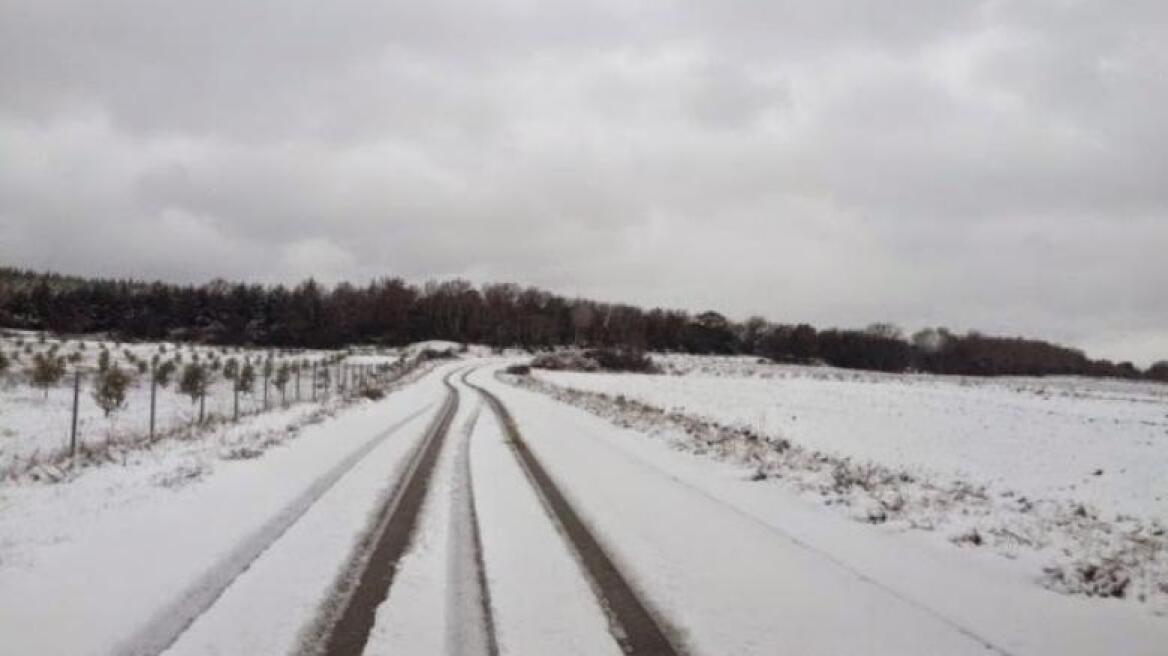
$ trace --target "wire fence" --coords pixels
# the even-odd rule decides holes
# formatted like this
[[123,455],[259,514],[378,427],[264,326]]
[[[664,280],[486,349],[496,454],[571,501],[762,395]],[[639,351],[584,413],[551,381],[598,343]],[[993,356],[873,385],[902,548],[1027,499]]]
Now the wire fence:
[[[164,357],[142,352],[158,345],[139,345],[136,353],[126,348],[119,363],[106,356],[77,357],[79,350],[64,356],[60,347],[41,343],[35,350],[22,345],[24,355],[14,368],[12,355],[7,355],[7,371],[0,372],[0,475],[16,473],[43,464],[62,464],[90,452],[115,446],[148,445],[167,437],[194,437],[210,427],[239,422],[250,416],[312,404],[323,404],[364,394],[372,395],[416,365],[403,356],[353,360],[343,353],[295,353],[259,352],[208,355],[212,350],[187,355],[185,363],[175,348]],[[125,373],[124,383],[102,388],[112,368]],[[49,357],[57,369],[47,376],[40,370]],[[196,370],[203,372],[200,384],[185,379]],[[244,366],[252,369],[252,381],[243,375]],[[169,362],[180,362],[182,366],[165,366]],[[97,352],[111,352],[102,346]]]

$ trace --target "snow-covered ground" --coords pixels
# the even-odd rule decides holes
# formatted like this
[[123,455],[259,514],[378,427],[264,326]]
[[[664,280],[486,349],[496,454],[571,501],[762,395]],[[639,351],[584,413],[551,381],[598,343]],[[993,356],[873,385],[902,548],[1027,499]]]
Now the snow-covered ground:
[[1154,614],[1168,613],[1168,489],[1168,404],[1163,386],[1077,379],[1013,379],[979,380],[931,376],[895,376],[829,369],[761,364],[744,358],[658,357],[675,376],[537,371],[526,385],[624,426],[638,428],[680,449],[750,467],[743,480],[777,480],[789,490],[806,495],[863,522],[913,532],[967,553],[980,547],[1024,564],[1027,577],[1053,590],[1145,602]]
[[[78,442],[81,447],[140,440],[148,435],[151,387],[149,373],[140,373],[138,362],[149,364],[156,355],[162,361],[181,359],[167,387],[156,390],[156,435],[187,429],[199,414],[199,404],[177,390],[182,364],[197,358],[204,363],[251,359],[257,370],[253,393],[239,395],[240,414],[250,414],[288,402],[311,399],[311,364],[335,359],[346,364],[375,366],[396,362],[402,353],[389,349],[362,349],[359,356],[346,357],[346,351],[288,351],[203,346],[165,342],[118,343],[94,338],[61,339],[28,333],[10,333],[0,338],[0,350],[10,359],[9,372],[0,373],[0,474],[18,472],[32,462],[50,461],[70,448],[74,371],[82,371],[78,402]],[[106,417],[93,398],[94,378],[98,356],[103,349],[109,350],[111,362],[133,376],[124,407]],[[205,401],[204,414],[210,419],[231,417],[234,412],[233,383],[222,375],[221,369],[213,374]],[[30,385],[27,372],[37,353],[66,358],[66,375],[46,391]],[[264,381],[259,363],[271,356],[274,368],[297,363],[303,366],[301,373],[292,375],[282,395],[270,379],[265,407]]]
[[765,435],[782,437],[812,449],[928,475],[939,474],[1041,498],[1063,498],[1089,504],[1108,514],[1125,513],[1168,519],[1168,385],[1071,378],[1016,378],[986,379],[917,375],[899,376],[825,368],[762,364],[748,358],[698,358],[691,356],[656,356],[666,367],[685,374],[658,376],[537,371],[538,377],[563,386],[637,400],[652,406],[707,418],[726,425],[747,427]]
[[[1050,442],[1076,416],[1121,427],[1109,439],[1125,443],[1140,408],[1164,406],[1160,388],[1100,381],[1015,379],[980,381],[762,365],[739,358],[662,358],[674,376],[537,373],[531,377],[497,374],[519,357],[487,358],[488,349],[431,343],[402,350],[407,355],[454,346],[462,357],[424,362],[380,400],[333,398],[322,404],[304,403],[212,426],[194,439],[167,439],[53,483],[12,476],[0,482],[0,652],[20,654],[302,654],[326,630],[364,541],[368,540],[448,392],[442,377],[463,370],[505,403],[530,450],[668,637],[689,656],[780,653],[1160,655],[1168,641],[1168,544],[1153,495],[1121,484],[1084,506],[1074,490],[1051,482],[1057,471],[1025,471],[1010,458],[1065,458]],[[370,632],[365,654],[619,654],[616,616],[525,469],[489,405],[453,376],[461,403],[430,479],[415,531]],[[1060,594],[1043,566],[1080,576],[1082,563],[1119,558],[1118,574],[1129,577],[1124,600]],[[1014,451],[1005,457],[965,445],[977,467],[953,466],[945,431],[977,436],[979,425],[989,443]],[[1026,427],[1049,434],[1037,455],[1025,451]],[[1112,459],[1097,465],[1101,487],[1124,469]],[[385,354],[354,349],[349,361],[375,365]],[[1034,541],[1026,548],[1001,546],[1014,538]],[[916,434],[931,421],[936,438]]]
[[295,647],[345,563],[357,535],[364,531],[375,502],[395,482],[394,471],[422,433],[442,391],[441,367],[379,402],[334,400],[325,406],[301,405],[244,419],[200,440],[162,442],[152,449],[129,452],[126,463],[97,469],[61,484],[10,483],[0,487],[0,634],[5,654],[154,653],[181,632],[173,653],[280,653]]
[[944,540],[920,539],[920,534],[853,522],[773,480],[755,482],[742,467],[676,448],[677,442],[614,425],[611,420],[554,402],[548,396],[509,386],[483,371],[471,378],[496,392],[510,408],[531,447],[614,558],[671,627],[681,644],[692,654],[988,653],[1009,654],[1162,654],[1168,632],[1164,619],[1122,603],[1062,595],[1033,585],[1028,561],[1011,561],[980,552],[955,549]]

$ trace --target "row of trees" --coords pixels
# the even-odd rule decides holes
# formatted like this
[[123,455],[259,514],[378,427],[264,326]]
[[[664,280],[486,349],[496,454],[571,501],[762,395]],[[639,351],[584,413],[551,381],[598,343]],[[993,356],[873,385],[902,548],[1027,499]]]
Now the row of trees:
[[346,283],[328,289],[310,279],[294,288],[214,282],[199,287],[117,280],[92,280],[0,269],[0,325],[75,334],[105,332],[123,339],[166,339],[251,346],[334,348],[358,342],[394,346],[430,338],[536,349],[569,344],[710,354],[752,354],[781,361],[804,362],[820,361],[837,366],[888,371],[914,370],[969,375],[1025,375],[1070,374],[1168,380],[1168,362],[1142,372],[1131,364],[1088,359],[1082,352],[1037,340],[952,333],[942,328],[924,330],[908,338],[892,325],[875,324],[863,330],[818,330],[808,325],[773,324],[757,316],[739,324],[713,311],[694,315],[679,310],[653,309],[567,298],[516,284],[491,284],[478,288],[461,279],[414,286],[396,278],[383,278],[360,288]]
[[[126,361],[119,361],[102,345],[95,361],[88,364],[61,354],[58,343],[31,354],[22,373],[28,383],[42,390],[47,400],[50,390],[66,382],[73,394],[69,455],[77,455],[79,399],[85,389],[106,419],[112,419],[127,406],[129,389],[145,383],[149,391],[149,442],[156,438],[156,401],[159,391],[172,387],[198,408],[191,423],[202,424],[206,421],[206,399],[213,385],[221,380],[229,386],[234,398],[230,417],[237,421],[240,417],[240,395],[258,395],[257,382],[262,381],[262,411],[270,410],[269,389],[278,390],[280,407],[301,401],[301,373],[308,379],[311,401],[329,397],[334,389],[341,394],[369,394],[394,367],[388,364],[372,365],[348,365],[343,363],[344,354],[337,353],[321,359],[277,359],[274,353],[237,357],[193,353],[185,363],[177,350],[168,359],[157,353],[147,360],[125,350]],[[12,362],[0,349],[0,375],[9,375]]]

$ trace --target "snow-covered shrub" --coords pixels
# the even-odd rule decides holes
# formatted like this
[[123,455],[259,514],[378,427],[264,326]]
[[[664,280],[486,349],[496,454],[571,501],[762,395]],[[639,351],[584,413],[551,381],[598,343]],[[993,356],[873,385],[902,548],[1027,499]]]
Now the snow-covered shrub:
[[363,397],[374,401],[383,399],[385,395],[384,391],[382,389],[375,387],[367,387],[362,389],[360,393]]
[[457,358],[457,356],[452,349],[440,350],[431,348],[427,348],[422,350],[418,357],[422,361]]
[[170,489],[177,489],[198,481],[208,474],[211,470],[210,465],[200,460],[192,460],[181,464],[173,469],[156,475],[152,478],[152,482],[158,486]]
[[65,363],[63,358],[56,358],[37,353],[33,358],[33,363],[28,373],[31,384],[42,389],[47,398],[49,388],[56,384],[65,375]]
[[1048,567],[1044,571],[1044,584],[1053,589],[1069,594],[1080,594],[1093,597],[1104,597],[1123,598],[1132,580],[1122,559],[1114,558],[1080,560],[1071,564]]
[[120,409],[126,403],[126,393],[130,383],[130,378],[118,365],[114,365],[100,372],[95,380],[93,395],[94,400],[107,418]]
[[604,348],[586,350],[570,349],[541,354],[534,357],[529,365],[533,368],[553,370],[591,372],[602,371],[656,373],[658,369],[650,358],[639,350],[624,348]]
[[585,355],[596,362],[600,369],[607,371],[624,372],[657,373],[658,369],[650,358],[642,351],[634,348],[613,348],[595,349],[587,351]]
[[177,367],[176,363],[172,359],[156,365],[154,371],[154,378],[159,387],[166,388],[169,384],[171,379]]
[[249,445],[240,445],[224,449],[219,454],[222,459],[230,461],[233,460],[243,460],[254,459],[262,456],[264,452],[262,449]]
[[531,367],[540,369],[574,371],[593,372],[599,370],[599,364],[580,350],[563,350],[538,355],[534,357],[530,363]]

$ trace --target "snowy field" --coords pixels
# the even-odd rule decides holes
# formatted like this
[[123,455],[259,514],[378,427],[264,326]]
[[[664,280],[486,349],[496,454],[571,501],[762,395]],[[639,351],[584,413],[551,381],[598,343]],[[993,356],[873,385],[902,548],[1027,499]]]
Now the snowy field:
[[[188,428],[199,416],[199,403],[179,392],[178,381],[183,364],[197,360],[211,366],[211,380],[204,403],[205,418],[212,421],[234,416],[233,382],[224,377],[222,368],[229,359],[252,361],[257,376],[252,392],[239,395],[239,414],[253,414],[286,403],[311,400],[311,368],[327,361],[333,363],[331,386],[336,389],[336,364],[372,366],[396,362],[402,354],[392,349],[355,349],[351,356],[347,351],[290,351],[200,346],[165,342],[121,343],[91,338],[61,339],[29,333],[9,333],[0,338],[0,350],[9,360],[8,372],[0,373],[0,474],[19,472],[33,462],[50,462],[69,449],[75,370],[82,374],[78,399],[78,440],[80,447],[140,441],[148,436],[151,388],[149,371],[141,371],[156,358],[177,363],[168,385],[157,390],[156,407],[156,435],[163,435]],[[106,417],[94,399],[93,390],[98,358],[103,349],[109,351],[111,363],[132,375],[124,407]],[[65,376],[45,390],[30,384],[29,369],[38,354],[65,359]],[[265,398],[262,364],[270,356],[274,372],[284,365],[300,367],[300,374],[292,373],[282,395],[270,377]]]
[[[402,349],[405,356],[453,348],[463,355],[422,361],[375,399],[334,395],[324,403],[300,403],[210,426],[194,439],[166,439],[56,481],[12,476],[0,482],[0,651],[22,654],[303,654],[319,646],[357,565],[392,562],[359,556],[388,518],[430,435],[445,435],[408,541],[385,596],[375,600],[363,654],[623,654],[606,583],[596,581],[518,452],[524,442],[681,654],[896,654],[1090,655],[1108,653],[1159,656],[1168,638],[1168,547],[1161,527],[1145,514],[1123,520],[1061,500],[1016,492],[1005,472],[988,492],[963,479],[974,470],[945,467],[939,457],[893,460],[894,448],[866,452],[888,464],[869,466],[851,458],[851,441],[830,446],[826,427],[812,449],[796,430],[767,427],[747,407],[753,385],[807,387],[796,422],[812,415],[813,385],[829,385],[829,400],[869,399],[852,412],[852,427],[863,430],[865,406],[881,441],[894,439],[886,404],[899,403],[901,415],[931,407],[880,389],[962,400],[962,393],[1030,399],[1043,381],[964,381],[758,365],[739,359],[663,357],[673,376],[537,373],[532,377],[499,373],[524,356],[486,357],[487,349],[432,343]],[[1067,402],[1101,403],[1156,389],[1126,391],[1110,383],[1057,381]],[[1044,566],[1065,564],[1068,578],[1095,562],[1091,581],[1071,591],[1041,581]],[[503,422],[463,376],[500,398],[514,423]],[[709,379],[717,384],[702,394],[677,401],[676,390]],[[349,361],[376,364],[379,353],[353,349]],[[1127,577],[1118,596],[1097,585]],[[654,410],[647,399],[671,403],[685,412]],[[449,407],[450,431],[433,434]],[[1017,537],[1033,541],[1028,548],[1002,546]],[[981,530],[979,541],[954,538]],[[606,389],[605,395],[564,387]]]
[[630,414],[598,416],[528,391],[511,376],[495,382],[486,371],[471,377],[490,386],[509,406],[530,445],[605,542],[611,556],[625,566],[650,603],[666,618],[687,654],[972,654],[1025,655],[1162,654],[1168,631],[1166,620],[1142,605],[1056,593],[1035,584],[1032,558],[1003,559],[981,550],[957,548],[934,533],[904,530],[891,523],[873,526],[825,508],[819,496],[792,494],[782,479],[755,480],[734,463],[680,447],[685,438],[660,425],[648,435]]
[[1128,513],[1168,520],[1168,384],[1068,378],[1017,378],[983,379],[918,375],[891,375],[835,369],[757,363],[753,358],[711,358],[659,355],[655,359],[674,375],[629,375],[538,371],[538,377],[561,386],[624,397],[669,410],[676,409],[728,425],[746,427],[769,436],[780,436],[805,447],[922,474],[966,480],[1039,498],[1057,497],[1090,504],[1107,513]]
[[675,448],[747,467],[742,480],[774,482],[859,521],[941,542],[951,548],[996,553],[1020,564],[1028,579],[1050,589],[1071,594],[1132,600],[1163,616],[1168,610],[1168,386],[1117,381],[1059,378],[977,379],[920,375],[895,375],[760,363],[750,358],[709,358],[657,355],[664,375],[589,373],[535,370],[533,378],[511,377],[511,381],[669,443]]

